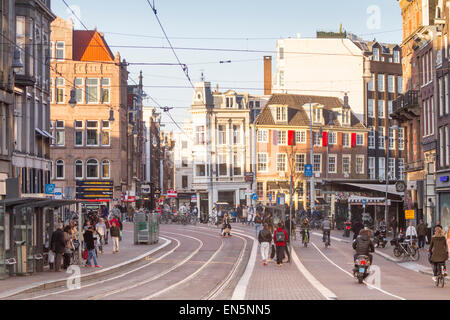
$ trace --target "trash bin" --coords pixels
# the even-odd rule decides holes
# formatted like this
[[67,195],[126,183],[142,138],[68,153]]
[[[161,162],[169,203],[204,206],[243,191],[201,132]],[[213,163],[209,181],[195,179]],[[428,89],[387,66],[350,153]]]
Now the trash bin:
[[138,212],[134,214],[134,244],[145,243],[149,244],[151,240],[150,239],[149,218],[148,214],[146,214],[142,212]]

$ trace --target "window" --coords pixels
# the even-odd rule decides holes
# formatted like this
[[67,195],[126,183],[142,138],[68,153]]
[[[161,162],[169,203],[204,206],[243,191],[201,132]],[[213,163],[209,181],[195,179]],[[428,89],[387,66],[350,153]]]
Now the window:
[[394,130],[391,128],[389,128],[389,150],[394,150],[395,144]]
[[385,149],[385,134],[384,127],[379,127],[378,130],[378,145],[379,149]]
[[398,141],[399,147],[398,145],[399,150],[404,150],[404,134],[405,128],[399,128],[398,133]]
[[182,149],[187,149],[188,146],[188,142],[186,141],[182,141]]
[[388,92],[390,93],[394,93],[394,76],[392,75],[388,75]]
[[364,174],[364,156],[357,156],[356,159],[356,173],[359,174]]
[[304,170],[306,159],[306,155],[304,154],[296,154],[295,159],[296,172],[304,172]]
[[276,121],[287,121],[287,107],[276,107]]
[[285,131],[278,131],[278,145],[287,145],[287,132]]
[[268,168],[268,157],[267,153],[258,153],[257,157],[258,163],[258,172],[267,172]]
[[444,134],[446,142],[445,147],[445,165],[448,166],[449,166],[450,162],[449,156],[450,156],[449,136],[448,135],[448,126],[445,126],[445,132]]
[[389,180],[395,180],[395,159],[393,158],[388,158],[388,176]]
[[373,118],[374,118],[374,108],[375,100],[373,99],[369,99],[368,102],[368,117]]
[[108,160],[103,160],[102,163],[102,179],[110,179],[110,161]]
[[297,144],[306,144],[306,131],[296,131],[295,135],[295,139]]
[[378,176],[380,180],[385,180],[386,175],[385,168],[385,159],[384,157],[380,157],[379,159],[378,157],[379,163],[379,171]]
[[56,54],[55,56],[57,60],[64,60],[65,56],[65,43],[63,42],[56,42]]
[[328,172],[331,173],[336,173],[336,160],[338,158],[334,155],[330,155],[328,159]]
[[398,76],[397,79],[397,88],[398,94],[402,94],[403,92],[403,80],[402,76]]
[[57,104],[60,104],[64,103],[65,93],[65,79],[63,78],[56,78],[56,97],[55,99]]
[[320,154],[314,154],[313,162],[314,160],[313,167],[313,171],[316,173],[321,173],[322,171],[322,165],[321,161],[322,159],[322,155]]
[[349,134],[347,133],[342,133],[342,139],[343,147],[349,148],[350,146]]
[[257,185],[257,194],[262,198],[264,193],[263,188],[263,183],[258,182]]
[[285,48],[281,47],[279,49],[279,59],[282,60],[284,59],[284,49]]
[[374,61],[378,61],[380,60],[380,56],[379,52],[380,54],[379,48],[373,48],[373,59]]
[[54,98],[53,91],[54,93],[53,83],[53,79],[51,78],[50,77],[49,93],[50,99],[50,103],[54,103]]
[[78,146],[83,146],[83,134],[84,130],[83,121],[81,121],[75,120],[75,146],[80,147]]
[[86,99],[87,103],[97,103],[99,102],[98,95],[99,94],[98,91],[99,80],[95,78],[87,78],[86,81]]
[[385,87],[384,80],[385,78],[383,74],[379,74],[377,78],[378,79],[377,83],[378,81],[378,92],[383,92],[385,91]]
[[218,128],[218,144],[221,145],[225,145],[226,143],[226,126],[224,125],[219,125]]
[[200,165],[196,165],[196,175],[199,176],[204,176],[202,177],[206,176],[206,166],[203,164],[198,164]]
[[284,71],[281,70],[279,73],[279,86],[282,86],[280,87],[284,86]]
[[385,116],[385,101],[383,100],[378,100],[378,118],[384,118]]
[[75,179],[83,179],[83,161],[81,160],[76,160],[75,163]]
[[400,60],[400,52],[398,50],[394,50],[393,53],[394,59],[394,63],[401,63]]
[[86,163],[86,178],[89,179],[98,179],[99,177],[99,168],[98,161],[95,159],[88,159]]
[[398,159],[398,164],[399,176],[399,180],[404,180],[405,176],[404,177],[405,170],[404,159]]
[[184,168],[188,167],[188,158],[186,157],[182,157],[182,167]]
[[446,140],[444,134],[444,127],[440,127],[439,130],[439,139],[440,157],[440,166],[441,168],[444,167],[445,163],[445,144]]
[[182,187],[183,189],[187,189],[188,187],[188,176],[182,176]]
[[[449,91],[448,84],[448,75],[446,75],[444,79],[444,83],[445,101],[445,114],[448,114],[449,112]],[[446,37],[445,39],[447,39]]]
[[234,101],[233,97],[226,97],[226,108],[233,108],[234,103],[233,99]]
[[393,101],[388,101],[388,116],[390,120],[391,118],[392,120],[391,115],[393,112]]
[[313,140],[314,146],[318,147],[321,146],[321,137],[319,132],[313,132]]
[[234,145],[238,145],[241,144],[241,133],[240,126],[238,125],[233,125],[233,143]]
[[363,146],[364,144],[364,135],[362,134],[357,134],[356,137],[356,145],[359,146]]
[[350,174],[351,172],[351,156],[349,155],[343,155],[342,158],[342,170],[344,174]]
[[375,158],[373,157],[369,157],[368,160],[369,179],[371,180],[375,180],[376,178]]
[[286,172],[286,165],[287,155],[285,154],[277,154],[277,172]]
[[84,102],[83,99],[83,95],[82,91],[83,85],[83,79],[81,78],[75,78],[74,85],[75,83],[76,100],[78,104],[82,104]]
[[237,176],[241,176],[242,174],[242,166],[241,155],[237,153],[234,153],[233,158],[233,175]]
[[225,154],[219,154],[218,159],[219,172],[219,176],[226,176],[228,175],[227,168],[227,155]]
[[316,123],[321,123],[322,121],[322,110],[319,108],[314,108],[313,111],[313,122]]
[[65,144],[65,126],[64,121],[57,121],[55,122],[56,130],[56,145],[59,146],[64,146]]
[[[19,50],[20,54],[20,59],[23,65],[25,65],[25,38],[26,36],[25,31],[26,25],[25,21],[25,17],[21,16],[16,16],[16,44]],[[18,69],[17,74],[19,74],[23,75],[25,72],[25,68],[20,68],[22,69]],[[1,41],[4,42],[4,39]],[[6,23],[6,18],[5,21]]]
[[62,160],[57,160],[56,163],[56,179],[64,179],[64,175],[65,171],[64,166],[64,161]]
[[331,145],[336,145],[337,143],[337,132],[329,132],[328,135],[328,144]]
[[101,88],[102,92],[101,96],[102,98],[102,103],[106,104],[110,103],[110,78],[104,78],[101,80],[102,90]]
[[196,139],[195,141],[197,145],[201,145],[205,144],[205,131],[204,126],[199,126],[197,127],[196,128]]
[[89,146],[97,146],[99,145],[98,136],[98,121],[86,121],[86,145]]
[[374,84],[375,80],[374,82],[374,77],[372,77],[368,84],[368,91],[375,91]]
[[263,143],[268,143],[268,130],[258,130],[257,137],[258,141],[256,142]]
[[110,122],[108,121],[102,121],[102,146],[110,146]]

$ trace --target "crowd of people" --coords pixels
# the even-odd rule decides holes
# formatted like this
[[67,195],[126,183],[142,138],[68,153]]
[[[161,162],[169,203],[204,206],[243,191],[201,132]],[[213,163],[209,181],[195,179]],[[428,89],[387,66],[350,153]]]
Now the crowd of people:
[[[78,218],[75,218],[66,225],[60,224],[52,234],[48,251],[50,269],[57,272],[61,272],[68,268],[78,254],[78,249],[80,245],[83,250],[82,258],[86,260],[85,267],[92,267],[101,268],[97,260],[99,255],[104,253],[104,248],[111,239],[112,245],[112,253],[115,254],[119,252],[119,243],[122,239],[123,220],[124,216],[119,206],[115,206],[110,212],[104,205],[98,210],[90,210],[85,214],[84,221],[82,228],[81,239],[78,229]],[[133,218],[128,217],[129,221]]]

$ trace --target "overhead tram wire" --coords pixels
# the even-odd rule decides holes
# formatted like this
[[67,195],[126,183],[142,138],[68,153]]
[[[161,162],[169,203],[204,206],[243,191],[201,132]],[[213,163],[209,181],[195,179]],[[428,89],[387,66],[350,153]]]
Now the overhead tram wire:
[[150,0],[146,0],[148,4],[151,8],[165,37],[171,48],[173,53],[177,60],[180,65],[181,66],[184,73],[192,87],[193,88],[195,87],[190,78],[189,75],[187,66],[182,64],[170,40],[167,35],[163,26],[157,14],[157,11],[153,0],[153,6],[150,2]]

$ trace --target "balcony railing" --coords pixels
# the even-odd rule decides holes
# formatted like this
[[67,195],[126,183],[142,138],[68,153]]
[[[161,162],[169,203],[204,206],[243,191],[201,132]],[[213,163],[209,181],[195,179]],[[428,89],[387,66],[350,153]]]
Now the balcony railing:
[[400,95],[397,99],[393,101],[393,113],[395,113],[403,109],[418,107],[419,105],[419,92],[416,90],[411,90],[402,95]]

